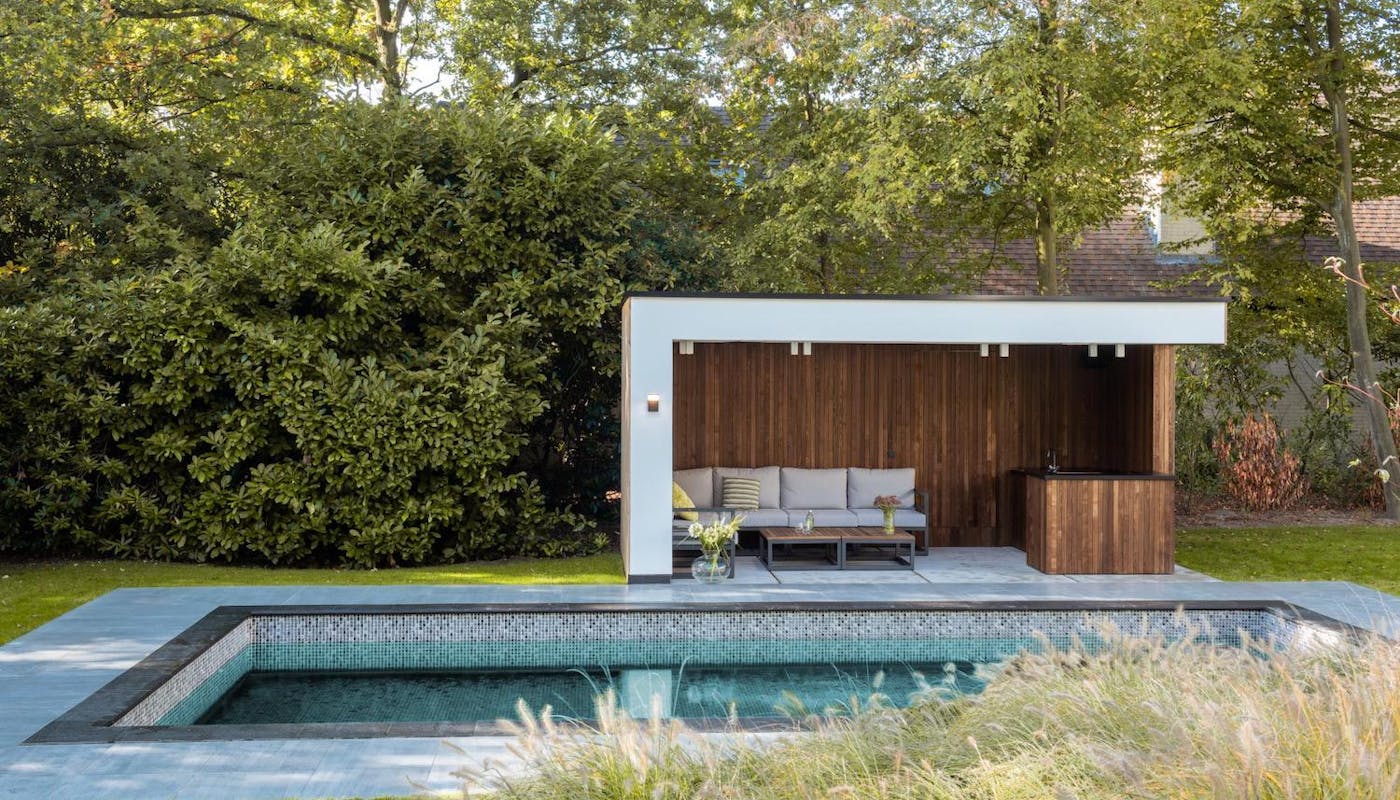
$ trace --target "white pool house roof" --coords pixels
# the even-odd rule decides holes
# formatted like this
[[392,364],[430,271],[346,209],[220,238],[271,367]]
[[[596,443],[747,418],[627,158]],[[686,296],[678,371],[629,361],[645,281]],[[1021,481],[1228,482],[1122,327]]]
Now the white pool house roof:
[[1102,298],[1006,296],[931,297],[638,293],[627,296],[622,309],[622,397],[621,532],[624,566],[630,583],[667,582],[671,574],[671,479],[673,463],[673,360],[693,352],[694,344],[723,342],[786,343],[794,355],[820,355],[822,344],[921,345],[973,345],[989,358],[1005,357],[1021,345],[1076,345],[1114,348],[1118,346],[1223,344],[1227,335],[1225,299]]

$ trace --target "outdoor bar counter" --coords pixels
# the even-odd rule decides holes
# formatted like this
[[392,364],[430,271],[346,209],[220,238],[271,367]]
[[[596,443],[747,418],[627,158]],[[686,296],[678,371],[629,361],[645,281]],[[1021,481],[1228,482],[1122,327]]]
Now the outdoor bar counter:
[[1047,574],[1170,574],[1174,569],[1174,475],[1168,473],[1122,472],[1065,469],[1054,473],[1041,469],[1012,469],[1012,497],[1015,521],[1022,530],[1028,565]]

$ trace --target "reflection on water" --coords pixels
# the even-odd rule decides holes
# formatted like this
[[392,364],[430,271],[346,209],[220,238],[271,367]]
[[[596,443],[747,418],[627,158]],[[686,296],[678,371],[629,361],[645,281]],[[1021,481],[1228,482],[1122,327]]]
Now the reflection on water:
[[613,689],[621,706],[634,717],[725,718],[760,718],[839,710],[877,695],[891,705],[904,706],[935,695],[950,695],[980,691],[983,682],[971,662],[921,664],[864,662],[831,664],[752,665],[583,668],[564,671],[342,672],[253,672],[246,675],[199,720],[198,724],[242,724],[352,722],[472,722],[514,718],[521,699],[533,710],[551,706],[557,716],[592,719],[598,694]]

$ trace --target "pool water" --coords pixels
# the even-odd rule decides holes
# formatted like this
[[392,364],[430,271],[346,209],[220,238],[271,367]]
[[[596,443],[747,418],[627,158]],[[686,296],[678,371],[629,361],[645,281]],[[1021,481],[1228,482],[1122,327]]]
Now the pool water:
[[655,703],[663,716],[693,719],[766,718],[845,711],[879,694],[885,703],[902,707],[937,693],[944,696],[980,691],[983,682],[972,662],[912,663],[860,663],[733,665],[718,667],[654,666],[617,669],[309,672],[248,672],[197,721],[198,725],[375,722],[491,722],[516,716],[519,701],[536,712],[549,705],[556,716],[585,720],[596,717],[596,697],[610,689],[633,716],[649,716]]
[[546,610],[482,607],[326,607],[217,610],[164,648],[160,660],[179,665],[151,690],[150,668],[133,675],[117,720],[94,722],[114,729],[140,727],[140,736],[213,737],[296,735],[295,726],[338,725],[345,735],[437,735],[428,728],[481,733],[501,732],[498,720],[517,718],[520,704],[537,713],[548,705],[557,717],[593,720],[599,696],[612,692],[620,709],[637,719],[655,715],[690,720],[763,720],[845,711],[879,698],[883,704],[902,707],[933,697],[952,697],[982,691],[984,680],[1009,658],[1048,647],[1098,647],[1104,630],[1171,640],[1190,636],[1223,647],[1240,646],[1243,637],[1286,647],[1301,629],[1270,609],[996,609],[795,607],[738,604],[724,608],[664,608],[632,610],[563,605]]

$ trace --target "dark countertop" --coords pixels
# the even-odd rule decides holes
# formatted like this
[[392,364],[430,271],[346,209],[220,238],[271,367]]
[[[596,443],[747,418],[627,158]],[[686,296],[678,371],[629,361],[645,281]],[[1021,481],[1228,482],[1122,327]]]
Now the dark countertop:
[[1176,475],[1169,473],[1135,472],[1065,468],[1058,472],[1052,473],[1043,468],[1022,468],[1010,470],[1014,473],[1023,474],[1033,478],[1052,480],[1174,480]]

